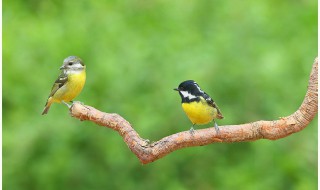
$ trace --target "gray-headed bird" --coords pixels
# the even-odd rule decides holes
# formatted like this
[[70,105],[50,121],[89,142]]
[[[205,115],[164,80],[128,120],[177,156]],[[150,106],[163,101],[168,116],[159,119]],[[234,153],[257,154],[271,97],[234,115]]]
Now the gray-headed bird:
[[61,73],[57,80],[55,82],[51,90],[51,92],[49,96],[45,105],[45,107],[42,113],[42,115],[47,114],[49,110],[52,103],[61,103],[61,102],[69,106],[66,102],[69,102],[73,100],[82,90],[84,86],[86,79],[86,67],[83,62],[79,57],[75,56],[70,56],[63,60],[63,65],[60,67]]

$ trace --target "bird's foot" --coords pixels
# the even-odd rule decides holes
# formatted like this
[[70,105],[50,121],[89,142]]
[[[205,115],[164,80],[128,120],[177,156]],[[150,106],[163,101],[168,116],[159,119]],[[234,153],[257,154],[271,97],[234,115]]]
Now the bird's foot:
[[193,127],[194,126],[192,126],[189,131],[192,135],[193,135],[195,131]]
[[71,101],[72,103],[72,105],[76,103],[78,103],[82,105],[84,105],[84,103],[79,101]]

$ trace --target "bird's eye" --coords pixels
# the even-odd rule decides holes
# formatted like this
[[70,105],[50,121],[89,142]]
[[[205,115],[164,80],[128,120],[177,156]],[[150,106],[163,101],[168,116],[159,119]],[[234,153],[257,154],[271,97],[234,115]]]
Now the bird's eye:
[[69,62],[68,65],[72,65],[73,63],[74,62]]

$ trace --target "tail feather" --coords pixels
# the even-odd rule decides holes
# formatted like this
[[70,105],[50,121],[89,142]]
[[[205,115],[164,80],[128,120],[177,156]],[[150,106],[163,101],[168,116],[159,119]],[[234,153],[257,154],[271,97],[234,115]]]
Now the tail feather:
[[43,115],[47,114],[50,108],[50,106],[46,106],[43,111],[42,114]]
[[218,112],[217,117],[219,119],[223,119],[224,117],[218,108]]
[[50,100],[51,100],[50,97],[46,103],[45,107],[42,113],[42,115],[43,115],[47,114],[49,110],[52,103]]

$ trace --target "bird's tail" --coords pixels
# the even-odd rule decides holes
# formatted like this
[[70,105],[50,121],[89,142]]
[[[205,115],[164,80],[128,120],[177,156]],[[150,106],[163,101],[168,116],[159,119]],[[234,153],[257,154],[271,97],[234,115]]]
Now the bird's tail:
[[217,117],[219,119],[223,119],[224,117],[218,108],[218,112]]
[[42,115],[43,115],[47,114],[49,110],[52,103],[50,100],[52,99],[49,98],[45,105],[45,107],[42,113]]
[[221,113],[217,115],[218,120],[219,119],[223,119],[224,117]]

